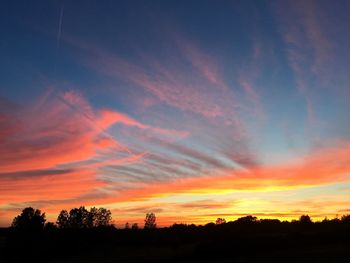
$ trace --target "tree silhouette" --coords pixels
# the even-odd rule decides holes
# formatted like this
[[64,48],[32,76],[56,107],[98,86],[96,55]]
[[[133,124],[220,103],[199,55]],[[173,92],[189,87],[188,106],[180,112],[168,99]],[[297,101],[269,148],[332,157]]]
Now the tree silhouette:
[[203,226],[208,229],[214,228],[215,227],[215,223],[211,222],[208,223]]
[[130,229],[130,226],[128,222],[126,222],[125,227],[125,229]]
[[59,228],[68,228],[69,226],[69,212],[68,214],[67,210],[62,210],[59,215],[57,219],[56,224],[57,224]]
[[61,228],[89,228],[102,227],[109,226],[112,219],[111,211],[105,208],[100,208],[92,207],[89,212],[84,206],[79,207],[71,209],[69,213],[65,210],[62,210],[59,215],[57,221],[57,225]]
[[12,223],[12,227],[25,230],[34,230],[32,231],[42,230],[44,226],[46,219],[45,213],[41,213],[41,211],[37,209],[35,209],[31,207],[27,207],[22,210],[21,214],[17,216],[14,218]]
[[52,230],[57,229],[57,227],[53,222],[47,222],[44,227],[44,230],[49,231],[54,231]]
[[226,223],[226,220],[223,218],[217,218],[216,223],[216,225],[218,225]]
[[257,222],[257,217],[250,215],[243,217],[237,219],[235,222],[240,223],[252,223]]
[[112,219],[111,212],[111,211],[105,208],[96,208],[94,207],[90,209],[89,216],[90,221],[89,222],[89,227],[102,227],[109,226]]
[[144,221],[145,221],[144,229],[152,229],[156,228],[156,217],[154,213],[147,213]]
[[89,213],[84,206],[80,206],[82,207],[71,209],[69,213],[69,226],[73,228],[79,228],[77,229],[87,228],[89,225]]
[[131,229],[135,230],[139,229],[139,228],[137,223],[136,223],[132,224],[132,225]]
[[348,215],[344,215],[341,217],[341,221],[345,223],[350,223],[350,214],[346,214]]
[[301,217],[300,215],[299,222],[303,224],[308,224],[312,223],[312,221],[310,217],[311,216],[306,215],[302,215]]

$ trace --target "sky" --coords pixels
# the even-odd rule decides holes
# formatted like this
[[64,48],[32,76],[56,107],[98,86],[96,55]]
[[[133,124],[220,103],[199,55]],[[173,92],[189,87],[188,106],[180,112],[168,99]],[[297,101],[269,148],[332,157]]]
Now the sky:
[[115,225],[122,226],[127,222],[142,224],[146,213],[155,212],[159,227],[175,223],[204,224],[222,216],[227,221],[251,214],[261,218],[296,219],[306,213],[316,220],[350,213],[350,33],[350,1],[198,1],[135,1],[106,1],[2,1],[0,12],[0,226],[7,226],[24,207],[31,206],[45,211],[48,220],[54,223],[60,210],[81,206],[101,206],[111,209]]

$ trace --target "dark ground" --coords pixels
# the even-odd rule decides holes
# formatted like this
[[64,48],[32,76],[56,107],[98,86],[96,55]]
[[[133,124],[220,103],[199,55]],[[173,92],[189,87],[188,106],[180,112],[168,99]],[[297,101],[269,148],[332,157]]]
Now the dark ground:
[[0,262],[87,262],[185,262],[217,262],[221,263],[230,262],[350,262],[350,224],[341,222],[315,223],[306,224],[296,223],[254,222],[252,223],[228,223],[216,226],[212,224],[203,227],[187,226],[179,225],[169,228],[141,230],[120,230],[112,228],[90,229],[51,229],[38,232],[27,232],[14,229],[0,229]]

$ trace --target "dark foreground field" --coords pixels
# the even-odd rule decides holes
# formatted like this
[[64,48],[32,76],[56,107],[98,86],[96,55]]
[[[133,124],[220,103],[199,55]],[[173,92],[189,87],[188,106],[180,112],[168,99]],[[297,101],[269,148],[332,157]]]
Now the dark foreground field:
[[48,229],[38,232],[26,232],[13,229],[1,229],[0,236],[1,262],[133,262],[253,262],[350,262],[350,223],[335,221],[303,224],[299,222],[291,223],[284,223],[269,221],[260,221],[245,223],[227,223],[220,225],[209,224],[203,227],[176,225],[170,228],[140,230],[106,228],[96,229]]

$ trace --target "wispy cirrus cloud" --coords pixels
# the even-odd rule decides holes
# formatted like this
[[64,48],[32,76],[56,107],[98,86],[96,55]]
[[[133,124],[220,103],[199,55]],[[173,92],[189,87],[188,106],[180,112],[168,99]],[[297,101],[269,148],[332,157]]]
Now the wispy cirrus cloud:
[[331,40],[327,37],[327,33],[322,26],[323,11],[315,1],[289,1],[277,4],[275,7],[277,19],[280,23],[280,31],[286,46],[286,55],[294,75],[295,81],[299,94],[304,97],[305,101],[307,114],[309,123],[313,125],[320,121],[316,113],[315,106],[315,101],[318,94],[317,90],[322,89],[325,82],[329,81],[329,74],[331,71],[329,63],[332,59],[332,45]]
[[[117,54],[90,45],[73,38],[68,38],[66,42],[79,49],[81,62],[89,68],[115,81],[124,81],[130,85],[138,105],[142,104],[142,112],[137,113],[141,115],[146,113],[148,118],[168,126],[175,126],[182,127],[191,134],[192,140],[206,140],[208,149],[215,151],[220,155],[232,161],[236,161],[243,165],[249,165],[257,162],[256,157],[249,149],[250,134],[246,130],[245,124],[241,117],[242,111],[246,114],[247,110],[255,116],[264,115],[258,94],[246,78],[241,80],[247,95],[251,99],[247,100],[237,96],[241,93],[239,83],[237,79],[237,87],[230,87],[226,82],[219,63],[214,57],[207,54],[191,41],[178,35],[172,37],[176,48],[167,54],[165,50],[165,57],[160,58],[146,54],[139,55],[136,59],[127,59]],[[218,143],[211,142],[219,130],[221,134]],[[114,89],[117,95],[119,93],[118,84]],[[143,108],[145,104],[149,105],[148,109]]]
[[[10,114],[6,120],[14,122],[17,125],[11,125],[12,131],[1,138],[2,145],[1,152],[3,157],[0,163],[0,166],[3,172],[13,172],[25,170],[45,169],[69,162],[80,161],[88,159],[93,155],[98,145],[99,138],[97,138],[98,130],[88,122],[91,122],[72,109],[67,105],[56,100],[52,105],[45,103],[40,106],[36,106],[31,108],[23,108]],[[66,118],[69,114],[72,118]]]
[[348,160],[350,156],[349,145],[347,140],[336,145],[321,150],[303,158],[285,164],[274,166],[262,166],[254,167],[248,170],[226,170],[226,174],[218,176],[212,174],[209,176],[195,177],[157,184],[157,186],[151,186],[135,189],[125,190],[121,196],[115,198],[116,201],[135,200],[144,200],[180,194],[200,195],[217,194],[224,194],[242,191],[246,191],[250,192],[255,191],[270,191],[300,188],[331,184],[338,182],[349,182],[350,166]]
[[272,57],[267,46],[268,45],[263,42],[262,38],[255,37],[251,48],[251,52],[248,60],[242,67],[238,74],[238,82],[239,86],[243,89],[247,103],[249,106],[248,113],[252,115],[255,120],[259,120],[261,122],[266,120],[267,116],[266,110],[264,108],[262,101],[261,95],[260,95],[262,88],[257,85],[257,80],[262,74],[263,68],[266,67],[265,64],[269,64],[265,61],[266,56]]
[[187,132],[176,131],[164,129],[143,124],[128,116],[122,113],[106,109],[98,110],[94,110],[82,96],[74,92],[64,92],[66,93],[46,95],[36,103],[22,107],[13,108],[2,115],[1,121],[2,131],[0,140],[2,145],[0,152],[5,157],[1,159],[0,166],[3,173],[52,168],[60,165],[78,162],[85,161],[97,156],[99,151],[110,150],[114,150],[119,153],[130,154],[129,150],[107,131],[112,126],[118,124],[143,130],[148,130],[153,133],[159,134],[162,136],[172,136],[178,138],[187,136]]
[[[227,84],[220,70],[219,64],[213,57],[201,51],[199,47],[187,39],[175,34],[172,38],[176,48],[169,53],[165,52],[168,56],[160,58],[146,54],[139,55],[137,59],[128,59],[116,54],[85,43],[72,37],[67,37],[67,42],[73,46],[78,48],[82,54],[80,58],[84,64],[100,73],[118,80],[123,80],[149,93],[161,103],[178,110],[190,113],[198,114],[204,118],[213,119],[221,118],[234,125],[237,132],[243,133],[243,126],[240,120],[239,113],[239,108],[245,107],[236,96],[233,88]],[[148,97],[144,99],[149,102],[152,98]]]
[[120,125],[133,129],[139,129],[154,136],[177,138],[188,136],[185,132],[164,129],[144,124],[122,113],[106,109],[96,110],[79,94],[71,91],[62,93],[49,91],[32,104],[17,106],[7,102],[7,107],[2,107],[0,125],[2,127],[0,141],[1,149],[0,174],[1,196],[0,201],[3,206],[9,203],[42,200],[71,200],[85,195],[94,190],[108,186],[107,182],[99,177],[99,169],[110,166],[129,165],[136,162],[141,162],[146,153],[137,151],[120,142],[117,138],[108,131],[112,126]]
[[[19,117],[3,118],[3,127],[12,127],[13,123],[18,123],[18,127],[8,129],[1,141],[6,143],[12,138],[21,146],[32,147],[22,153],[22,160],[13,159],[13,167],[7,161],[1,176],[2,193],[1,204],[4,210],[14,207],[18,209],[29,200],[53,213],[68,206],[84,204],[89,205],[100,205],[131,204],[135,202],[151,202],[155,199],[167,198],[175,195],[204,196],[228,194],[238,192],[269,192],[296,189],[339,182],[348,182],[350,170],[348,160],[350,156],[348,140],[344,140],[327,147],[321,148],[309,155],[289,163],[272,166],[256,165],[244,165],[243,169],[232,167],[222,160],[176,142],[163,141],[159,138],[165,135],[183,138],[183,133],[174,131],[161,132],[124,114],[95,110],[80,96],[74,93],[69,93],[57,99],[49,96],[41,100],[45,110],[36,105],[34,112],[40,112],[44,124],[37,120],[36,125],[28,127],[42,136],[27,137],[19,128],[24,121]],[[155,133],[156,138],[133,137],[153,149],[145,155],[140,148],[128,148],[119,142],[109,131],[109,127],[118,124]],[[70,155],[70,159],[60,151],[56,154],[55,148],[64,149],[65,134],[71,142],[76,136],[84,138],[85,153]],[[38,155],[41,159],[41,165],[34,163],[34,158],[25,154],[32,149],[36,151],[41,139],[45,139],[45,152],[38,151]],[[198,209],[215,208],[216,202],[193,202],[193,204],[184,205],[183,209]],[[184,215],[185,220],[202,222],[215,215],[206,213],[196,218],[188,211]],[[175,208],[174,204],[168,208],[168,219],[177,221],[170,214]],[[18,149],[2,147],[2,151],[11,154]],[[19,115],[24,118],[33,114],[30,109]],[[6,116],[19,116],[13,112],[8,111]],[[5,213],[8,219],[15,211]],[[148,204],[149,209],[155,209],[153,204]],[[51,133],[52,127],[60,128]],[[99,169],[103,169],[103,176],[99,173]],[[15,170],[16,163],[22,164]],[[45,159],[45,154],[50,154],[49,158]],[[230,209],[218,206],[218,209]],[[126,212],[125,218],[131,213]],[[162,151],[156,150],[158,146]],[[59,163],[54,157],[59,158]],[[164,218],[166,222],[167,214]]]

